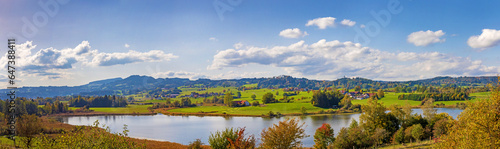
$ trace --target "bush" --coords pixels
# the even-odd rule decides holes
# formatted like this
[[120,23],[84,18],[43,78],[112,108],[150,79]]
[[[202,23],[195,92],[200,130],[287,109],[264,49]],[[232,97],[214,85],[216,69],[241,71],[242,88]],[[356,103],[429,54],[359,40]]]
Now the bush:
[[188,147],[188,149],[201,149],[201,145],[203,145],[203,144],[200,139],[196,139],[195,141],[191,142],[190,143]]
[[412,128],[411,132],[411,136],[418,141],[420,141],[420,140],[422,137],[424,133],[424,130],[421,124],[415,124],[417,125],[413,125]]
[[392,142],[397,144],[404,143],[405,139],[405,135],[404,128],[401,127],[400,129],[395,132],[397,133],[394,133],[392,140]]
[[267,116],[272,117],[277,116],[273,113],[275,112],[269,111],[267,115]]
[[294,118],[295,119],[289,119],[282,121],[280,121],[277,126],[277,124],[273,124],[273,126],[263,130],[261,134],[262,148],[286,148],[284,149],[292,148],[301,147],[303,143],[299,140],[307,137],[309,136],[305,134],[305,131],[303,127],[305,123],[299,124],[298,120]]
[[218,149],[227,148],[228,145],[230,145],[230,143],[228,139],[232,140],[236,140],[239,131],[233,128],[226,128],[226,129],[222,131],[218,131],[214,133],[210,133],[212,134],[210,135],[208,141],[212,149]]
[[41,130],[42,125],[40,121],[36,115],[22,115],[16,124],[17,125],[16,128],[18,136],[22,137],[21,138],[20,140],[25,144],[26,148],[31,148],[31,144],[33,143],[36,133],[37,135]]
[[253,103],[252,101],[252,106],[259,106],[260,105],[258,101],[254,101]]
[[244,134],[245,128],[242,128],[238,130],[237,137],[235,140],[227,140],[231,143],[230,144],[228,147],[228,148],[233,149],[251,149],[255,148],[255,143],[256,141],[253,135],[245,139],[245,132]]
[[306,108],[302,106],[300,110],[303,115],[307,114],[307,109]]
[[144,144],[138,144],[131,140],[128,136],[128,132],[127,125],[124,125],[122,133],[115,134],[111,133],[109,127],[107,127],[104,129],[99,128],[99,122],[95,121],[93,125],[89,127],[87,126],[77,126],[76,130],[71,132],[60,135],[56,137],[50,137],[47,135],[42,135],[37,143],[37,147],[50,148],[106,148],[121,148],[126,149],[145,148]]

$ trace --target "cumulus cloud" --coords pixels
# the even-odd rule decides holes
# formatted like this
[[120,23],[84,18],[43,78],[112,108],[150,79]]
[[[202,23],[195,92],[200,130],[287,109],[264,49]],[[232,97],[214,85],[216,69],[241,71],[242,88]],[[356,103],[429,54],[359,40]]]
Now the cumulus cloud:
[[297,38],[302,37],[308,35],[306,31],[302,32],[300,29],[296,28],[293,28],[295,29],[286,29],[282,31],[281,31],[279,35],[286,38]]
[[125,48],[129,48],[131,46],[129,44],[125,44],[124,46]]
[[232,46],[236,49],[241,49],[239,48],[243,47],[243,43],[240,42],[235,44]]
[[267,65],[273,67],[281,68],[291,74],[296,74],[308,76],[326,76],[335,78],[345,76],[359,76],[378,79],[396,80],[407,79],[414,79],[432,77],[439,75],[493,75],[500,72],[500,68],[495,66],[487,66],[483,65],[481,60],[472,60],[466,57],[459,57],[436,52],[419,53],[409,52],[403,52],[395,53],[383,51],[362,46],[358,43],[334,41],[327,41],[323,39],[315,43],[309,45],[302,41],[286,46],[278,46],[266,48],[248,46],[244,49],[237,50],[233,49],[229,49],[218,52],[214,57],[212,64],[208,66],[208,69],[222,69],[228,67],[243,67],[249,64],[254,64]]
[[212,41],[218,41],[218,39],[214,37],[210,37],[209,40]]
[[[53,48],[53,47],[42,49],[35,51],[36,45],[35,46],[31,40],[24,43],[16,45],[16,66],[23,70],[26,75],[31,74],[31,75],[46,76],[50,78],[59,78],[61,74],[66,74],[61,70],[66,70],[74,68],[77,63],[84,65],[95,66],[109,66],[121,64],[125,64],[139,62],[166,61],[178,57],[172,54],[166,54],[162,51],[156,50],[145,52],[130,51],[126,53],[106,53],[100,52],[96,49],[92,49],[88,41],[83,41],[74,48],[68,48],[60,50]],[[7,52],[0,60],[0,65],[7,68]]]
[[167,54],[162,51],[158,50],[153,50],[146,52],[139,52],[131,50],[125,53],[97,53],[89,64],[93,66],[103,66],[122,65],[130,63],[143,62],[152,62],[165,61],[169,61],[174,58],[175,58],[179,57],[172,54]]
[[336,18],[330,17],[324,17],[322,18],[318,18],[311,20],[310,19],[306,25],[307,26],[314,26],[312,25],[318,26],[319,29],[326,29],[328,27],[333,27],[335,25],[334,22]]
[[341,21],[341,24],[346,26],[350,26],[351,27],[355,25],[357,23],[355,21],[347,20],[349,19],[345,19]]
[[191,80],[197,80],[201,78],[208,78],[207,76],[200,73],[196,73],[183,71],[169,71],[165,72],[160,72],[152,74],[153,77],[158,78],[187,78]]
[[477,35],[473,36],[470,37],[467,42],[470,47],[475,48],[481,48],[481,50],[485,50],[483,49],[488,48],[498,45],[500,42],[500,30],[490,29],[483,29],[481,35]]
[[435,31],[435,32],[428,30],[426,31],[422,31],[414,32],[409,35],[408,36],[407,40],[409,43],[413,43],[416,46],[427,46],[431,44],[441,42],[445,42],[446,39],[441,39],[442,36],[446,34],[441,30]]

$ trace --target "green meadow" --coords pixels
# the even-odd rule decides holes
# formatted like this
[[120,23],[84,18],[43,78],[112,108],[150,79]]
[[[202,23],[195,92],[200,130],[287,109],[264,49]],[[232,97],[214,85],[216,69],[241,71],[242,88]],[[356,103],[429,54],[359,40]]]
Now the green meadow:
[[[150,105],[129,105],[126,107],[92,107],[88,109],[95,111],[96,112],[115,113],[131,113],[129,114],[136,113],[145,113],[149,112],[147,108],[152,106]],[[79,108],[73,107],[69,107],[70,110],[80,109]]]
[[[199,106],[195,107],[171,109],[169,112],[182,113],[211,113],[224,114],[251,115],[259,115],[266,114],[270,111],[279,112],[283,114],[300,113],[301,107],[305,107],[307,111],[312,113],[322,110],[329,110],[313,106],[310,102],[312,98],[312,92],[301,91],[296,95],[292,96],[288,96],[288,99],[293,99],[291,103],[274,103],[258,106],[236,107],[233,108],[224,106]],[[235,98],[234,101],[247,100],[250,104],[255,101],[256,101],[262,104],[261,100],[263,95],[269,92],[273,94],[277,100],[283,98],[284,89],[253,89],[249,90],[239,91],[241,94],[241,98]],[[215,92],[213,93],[232,92],[234,97],[238,91],[235,87],[223,87],[205,88],[205,90],[197,91],[201,88],[195,87],[190,88],[188,87],[180,87],[181,92],[180,96],[190,95],[192,91],[201,94]],[[148,112],[147,108],[152,105],[140,105],[133,104],[122,108],[89,108],[97,112],[118,113]],[[402,93],[386,92],[384,97],[379,100],[386,106],[395,105],[404,105],[408,103],[413,106],[419,106],[422,101],[398,100],[398,96],[404,94],[410,94],[408,93]],[[465,101],[438,101],[434,103],[437,104],[443,103],[446,105],[456,105],[456,103],[475,101],[478,99],[485,99],[489,97],[490,93],[488,92],[482,92],[480,93],[474,93],[470,94],[471,100]],[[139,101],[135,103],[164,103],[165,100],[146,98],[147,93],[141,93],[143,94],[129,95]],[[352,104],[360,104],[362,105],[367,104],[367,99],[361,100],[352,100]],[[196,98],[190,97],[192,103],[202,103],[204,98],[205,97]],[[258,84],[247,84],[246,87],[254,87]],[[250,97],[255,94],[256,96],[256,100],[254,100]],[[181,97],[171,99],[180,101]],[[218,98],[223,98],[223,96],[219,96]],[[214,97],[209,97],[207,98],[211,99]]]

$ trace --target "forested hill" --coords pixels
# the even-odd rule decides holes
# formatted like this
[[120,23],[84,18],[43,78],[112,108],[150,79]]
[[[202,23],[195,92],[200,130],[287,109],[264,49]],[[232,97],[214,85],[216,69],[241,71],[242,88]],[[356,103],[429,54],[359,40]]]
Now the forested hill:
[[[483,86],[489,83],[495,84],[499,78],[495,76],[467,77],[441,77],[412,81],[377,81],[361,78],[343,78],[332,81],[314,80],[303,78],[296,78],[289,76],[279,76],[268,78],[249,78],[221,80],[213,80],[205,79],[193,80],[178,78],[155,78],[148,76],[143,76],[133,75],[126,78],[115,78],[91,82],[87,84],[79,86],[53,86],[25,87],[19,88],[15,93],[20,97],[34,98],[39,97],[48,97],[74,95],[94,96],[99,95],[126,95],[138,93],[145,90],[164,89],[173,89],[182,86],[201,86],[205,87],[230,86],[240,87],[246,84],[257,84],[259,88],[283,88],[294,87],[306,89],[319,89],[323,87],[352,88],[356,86],[366,89],[377,89],[390,88],[398,86],[430,85],[435,86],[449,85],[466,86]],[[0,93],[7,94],[8,89],[1,89]]]

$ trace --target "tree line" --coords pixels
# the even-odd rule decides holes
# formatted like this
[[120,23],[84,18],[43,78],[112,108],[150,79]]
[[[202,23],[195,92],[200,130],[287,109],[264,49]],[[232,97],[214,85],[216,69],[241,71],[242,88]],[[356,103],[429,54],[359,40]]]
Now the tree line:
[[423,101],[423,100],[431,98],[435,100],[436,101],[448,101],[465,100],[469,99],[468,93],[465,93],[462,92],[458,93],[441,93],[423,94],[403,94],[398,96],[398,99],[401,100],[406,100]]
[[86,97],[79,96],[70,100],[69,101],[69,106],[72,107],[85,107],[83,106],[92,107],[125,107],[128,105],[127,101],[125,97],[112,95],[113,96],[104,95],[106,96]]

